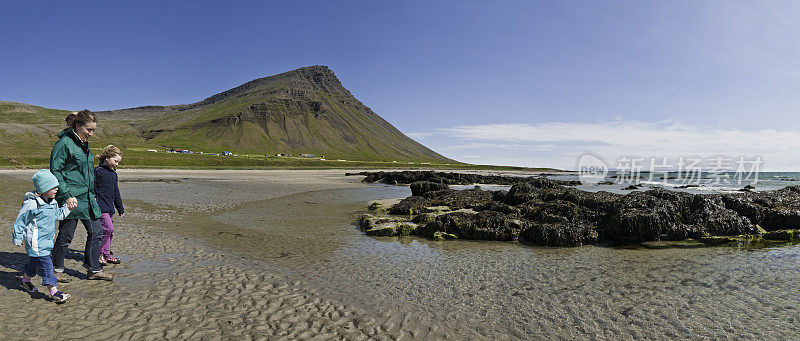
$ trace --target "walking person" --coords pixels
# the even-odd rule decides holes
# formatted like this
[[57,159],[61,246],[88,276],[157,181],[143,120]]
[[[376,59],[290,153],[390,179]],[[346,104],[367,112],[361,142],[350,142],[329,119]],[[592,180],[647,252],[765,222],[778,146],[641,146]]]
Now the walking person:
[[25,200],[13,225],[12,236],[13,243],[18,246],[24,243],[29,260],[23,267],[23,274],[20,285],[28,293],[39,291],[30,280],[38,274],[42,277],[42,284],[47,287],[51,301],[58,303],[64,303],[71,295],[61,292],[58,288],[50,255],[53,248],[53,237],[55,233],[55,221],[64,219],[70,212],[66,204],[59,208],[55,198],[58,188],[58,180],[46,169],[41,169],[32,178],[35,189],[25,194]]
[[59,139],[52,148],[50,163],[50,170],[58,181],[58,190],[56,198],[59,204],[65,203],[72,213],[59,223],[58,232],[53,250],[51,255],[56,276],[59,282],[68,282],[72,279],[64,273],[65,268],[64,261],[68,246],[72,241],[79,219],[87,231],[87,239],[85,244],[83,265],[87,272],[87,279],[112,281],[113,276],[103,271],[99,261],[102,233],[100,221],[101,212],[95,196],[95,180],[93,156],[89,148],[88,139],[93,136],[97,126],[96,116],[88,110],[73,112],[66,117],[65,122],[67,127],[58,135]]
[[124,217],[124,208],[118,186],[118,177],[116,171],[117,167],[122,159],[122,154],[120,149],[113,145],[108,145],[104,149],[101,155],[99,156],[100,162],[99,166],[95,167],[96,193],[97,199],[101,212],[102,237],[99,261],[101,265],[116,264],[121,264],[120,260],[114,256],[111,250],[111,240],[113,236],[114,229],[113,222],[113,216],[117,211],[120,217]]

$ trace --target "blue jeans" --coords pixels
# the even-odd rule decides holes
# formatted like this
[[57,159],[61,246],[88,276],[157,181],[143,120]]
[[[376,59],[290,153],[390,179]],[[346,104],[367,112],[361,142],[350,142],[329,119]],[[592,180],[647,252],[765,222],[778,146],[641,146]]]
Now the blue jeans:
[[37,274],[43,278],[42,284],[56,286],[57,282],[54,272],[53,264],[50,256],[49,256],[35,257],[29,257],[29,261],[23,266],[23,272],[29,277],[35,277]]
[[[84,261],[83,266],[87,269],[93,272],[98,272],[102,271],[102,267],[99,263],[102,233],[102,228],[99,220],[80,219],[86,229],[87,233],[87,239],[84,251]],[[51,255],[54,267],[56,272],[63,272],[65,268],[64,261],[68,247],[72,240],[78,223],[78,219],[69,219],[59,221],[58,232]]]

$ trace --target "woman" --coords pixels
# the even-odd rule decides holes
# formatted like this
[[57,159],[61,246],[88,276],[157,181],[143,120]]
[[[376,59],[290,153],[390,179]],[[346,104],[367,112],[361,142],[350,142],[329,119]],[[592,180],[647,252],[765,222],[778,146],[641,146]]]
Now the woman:
[[56,277],[59,282],[69,282],[70,278],[64,273],[64,257],[74,234],[79,219],[87,230],[87,239],[84,251],[84,261],[83,265],[87,270],[87,279],[102,280],[113,280],[112,276],[102,271],[102,267],[99,262],[102,232],[100,221],[101,212],[95,197],[94,159],[88,145],[88,140],[94,134],[97,124],[96,116],[88,110],[70,113],[65,120],[67,127],[58,135],[59,139],[55,144],[51,153],[50,169],[59,181],[57,198],[59,204],[66,203],[71,212],[65,220],[60,221],[58,234],[51,254]]

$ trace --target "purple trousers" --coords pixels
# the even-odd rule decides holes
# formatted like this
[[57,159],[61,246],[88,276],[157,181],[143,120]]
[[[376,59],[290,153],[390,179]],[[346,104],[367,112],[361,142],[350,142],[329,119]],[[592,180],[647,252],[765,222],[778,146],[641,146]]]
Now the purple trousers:
[[102,227],[102,234],[100,254],[105,258],[113,257],[113,254],[110,249],[111,241],[113,234],[114,229],[113,224],[113,220],[109,213],[102,213],[100,220]]

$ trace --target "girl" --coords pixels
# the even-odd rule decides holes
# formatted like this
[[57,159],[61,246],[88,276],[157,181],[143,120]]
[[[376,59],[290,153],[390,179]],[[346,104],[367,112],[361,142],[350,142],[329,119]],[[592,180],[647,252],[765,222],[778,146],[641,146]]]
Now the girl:
[[96,183],[96,194],[98,203],[102,213],[100,219],[103,231],[99,261],[100,265],[106,265],[110,263],[117,264],[121,262],[118,258],[114,257],[110,249],[110,245],[114,230],[112,217],[115,212],[115,207],[120,217],[124,217],[124,209],[118,187],[118,177],[116,173],[117,166],[121,162],[122,158],[120,149],[113,145],[109,145],[104,148],[102,153],[99,157],[100,161],[100,165],[94,168]]

